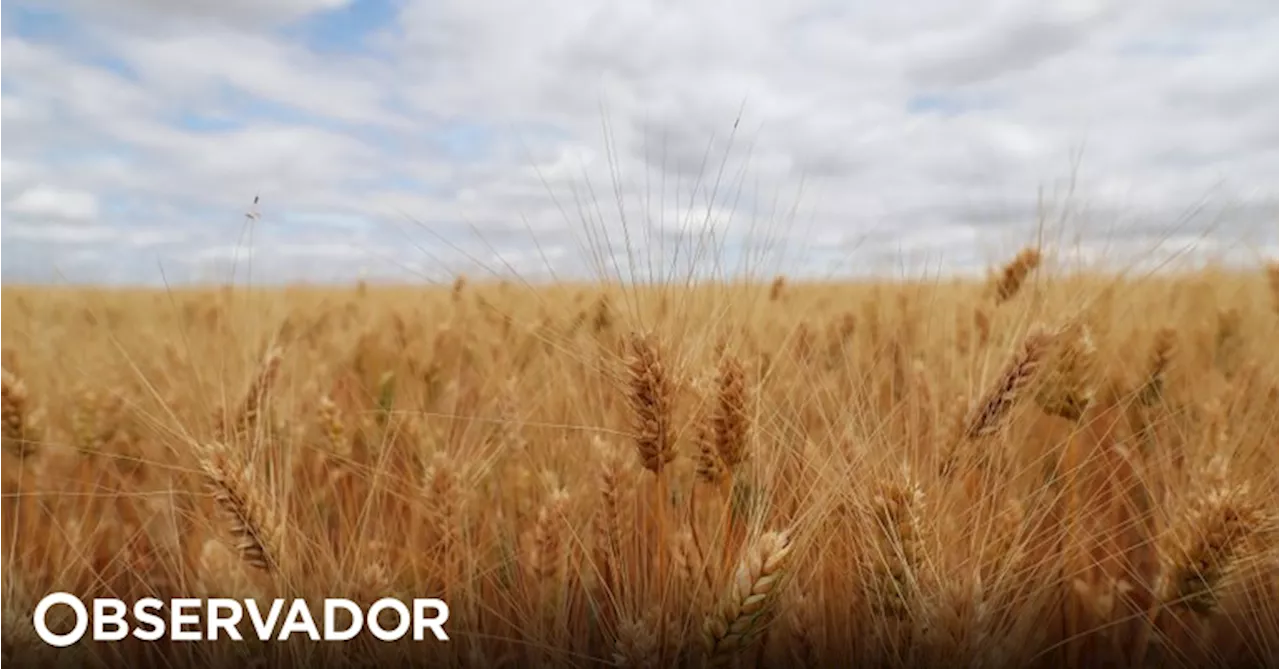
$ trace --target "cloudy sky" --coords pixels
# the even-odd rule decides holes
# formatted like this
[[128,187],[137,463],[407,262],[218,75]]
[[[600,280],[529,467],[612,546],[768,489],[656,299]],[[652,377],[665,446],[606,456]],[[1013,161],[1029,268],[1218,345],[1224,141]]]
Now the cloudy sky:
[[1039,220],[1048,220],[1048,242],[1068,258],[1132,263],[1174,253],[1253,260],[1276,255],[1280,101],[1275,0],[964,1],[892,2],[669,0],[532,2],[507,0],[10,0],[3,4],[2,268],[4,280],[147,283],[219,280],[252,267],[252,280],[444,279],[456,272],[540,277],[615,274],[659,279],[673,271],[821,274],[973,270],[1035,238]]

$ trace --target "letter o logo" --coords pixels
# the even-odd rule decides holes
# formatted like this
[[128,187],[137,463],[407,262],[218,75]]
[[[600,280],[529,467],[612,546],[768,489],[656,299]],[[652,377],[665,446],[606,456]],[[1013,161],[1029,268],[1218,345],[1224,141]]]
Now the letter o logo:
[[[48,595],[41,600],[34,611],[33,622],[37,635],[46,643],[55,647],[67,647],[79,641],[87,630],[89,623],[89,617],[85,606],[78,598],[71,594],[64,592],[59,592]],[[46,623],[46,619],[49,609],[58,604],[70,606],[76,616],[76,622],[72,630],[68,633],[59,635],[51,631]]]
[[[389,642],[398,640],[405,635],[411,625],[410,614],[407,605],[393,598],[383,598],[374,603],[368,611],[366,624],[371,633],[379,640]],[[382,627],[378,614],[387,609],[393,609],[400,619],[395,628],[389,630]]]

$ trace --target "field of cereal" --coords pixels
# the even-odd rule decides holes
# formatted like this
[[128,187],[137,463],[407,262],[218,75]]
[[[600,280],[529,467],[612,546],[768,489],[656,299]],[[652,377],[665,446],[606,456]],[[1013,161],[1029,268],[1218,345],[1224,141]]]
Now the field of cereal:
[[787,281],[685,285],[533,285],[460,279],[452,286],[138,291],[5,287],[3,294],[4,645],[7,659],[29,651],[30,611],[43,594],[62,590],[83,597],[328,597],[439,596],[451,607],[449,644],[83,644],[56,657],[141,666],[166,654],[195,665],[246,666],[245,652],[335,666],[358,659],[438,667],[629,666],[1139,667],[1274,666],[1277,653],[1277,301],[1275,268],[1144,277],[1055,274],[1028,250],[987,281],[811,284]]

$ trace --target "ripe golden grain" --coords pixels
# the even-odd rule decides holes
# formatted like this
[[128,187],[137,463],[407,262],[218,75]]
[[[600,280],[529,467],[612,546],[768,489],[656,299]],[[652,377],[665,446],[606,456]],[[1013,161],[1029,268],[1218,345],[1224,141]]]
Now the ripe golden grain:
[[[787,281],[770,301],[770,285],[520,286],[471,281],[459,287],[264,291],[249,302],[234,291],[141,292],[5,290],[4,357],[4,437],[5,611],[31,609],[16,592],[249,594],[245,585],[359,599],[406,591],[446,597],[455,643],[414,647],[434,666],[695,666],[704,660],[758,666],[948,666],[949,657],[966,666],[1254,666],[1277,654],[1274,575],[1278,481],[1275,324],[1258,273],[1209,272],[1147,279],[1053,275],[1039,269],[1033,299],[1022,299],[1030,270],[998,305],[974,283],[821,284]],[[317,662],[403,661],[391,647],[337,644],[318,651]],[[289,354],[269,353],[239,380],[223,365],[271,332]],[[224,440],[208,440],[208,415],[225,396]],[[145,662],[132,647],[116,646],[96,660]],[[1027,325],[1069,323],[1050,331]],[[284,651],[264,666],[289,662]]]

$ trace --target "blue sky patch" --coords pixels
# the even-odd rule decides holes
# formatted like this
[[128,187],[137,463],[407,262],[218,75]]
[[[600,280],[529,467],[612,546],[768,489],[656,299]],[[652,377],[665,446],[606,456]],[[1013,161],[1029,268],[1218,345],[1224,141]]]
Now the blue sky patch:
[[907,108],[914,113],[945,112],[953,112],[963,109],[956,100],[943,95],[931,94],[917,94],[908,99]]
[[369,55],[374,45],[372,38],[380,32],[394,29],[401,0],[353,0],[342,7],[314,14],[282,31],[286,37],[298,39],[316,53]]
[[65,39],[77,32],[76,24],[66,17],[63,13],[45,8],[37,8],[10,2],[4,4],[0,10],[0,14],[3,18],[4,34],[14,34],[39,41],[49,41]]
[[1121,56],[1138,57],[1165,58],[1184,58],[1196,55],[1203,50],[1190,39],[1158,38],[1145,38],[1126,42],[1119,47],[1118,52]]
[[33,43],[52,45],[75,56],[80,61],[111,72],[131,81],[136,81],[136,74],[128,64],[100,44],[86,31],[81,23],[69,17],[66,13],[53,9],[11,2],[0,5],[0,15],[3,21],[3,35],[16,36]]
[[176,125],[185,130],[204,133],[206,132],[217,133],[237,130],[245,127],[244,121],[227,115],[186,111],[178,114]]
[[482,158],[487,152],[493,138],[493,131],[485,125],[463,121],[454,121],[444,124],[435,138],[435,142],[450,159],[466,161]]
[[955,116],[975,111],[989,109],[995,106],[989,101],[985,101],[971,95],[967,95],[940,93],[918,93],[907,99],[906,107],[909,112],[915,114],[938,114],[946,116]]

